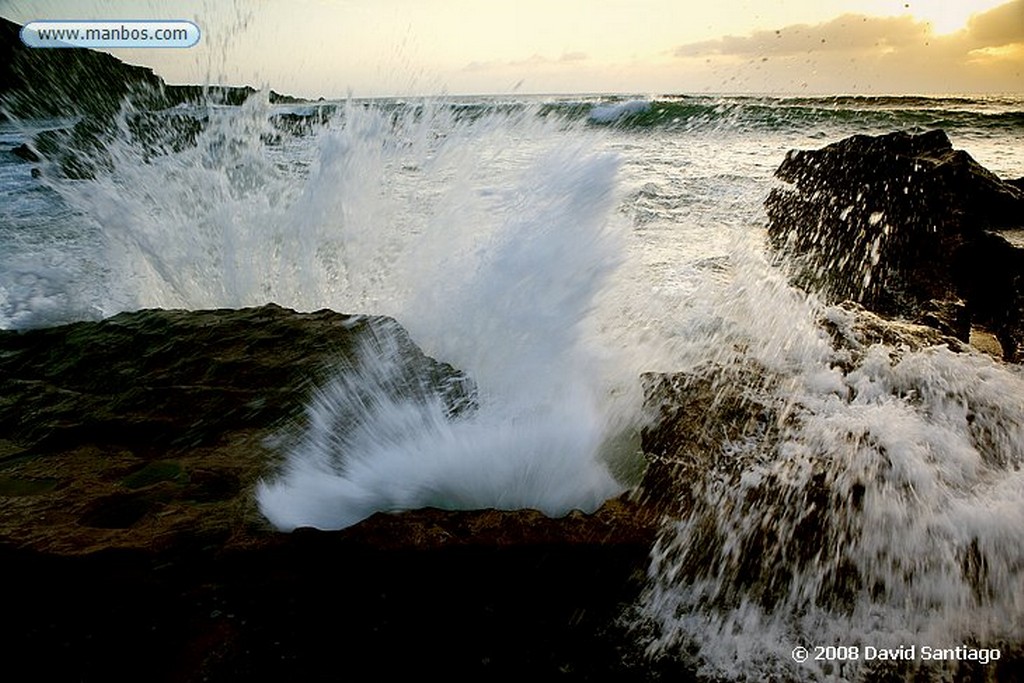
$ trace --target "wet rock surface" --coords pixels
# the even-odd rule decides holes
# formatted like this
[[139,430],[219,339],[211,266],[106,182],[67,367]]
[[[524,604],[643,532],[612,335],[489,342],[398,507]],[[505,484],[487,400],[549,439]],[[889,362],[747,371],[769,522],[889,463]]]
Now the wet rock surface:
[[309,394],[339,363],[354,362],[353,351],[367,335],[397,334],[408,368],[408,391],[439,385],[453,413],[472,409],[473,385],[460,371],[426,357],[392,320],[324,312],[298,313],[272,305],[234,311],[144,311],[48,329],[0,333],[0,550],[5,586],[3,638],[10,666],[45,680],[335,680],[357,670],[406,675],[433,671],[507,679],[553,672],[575,680],[597,680],[611,672],[641,680],[624,628],[615,621],[641,589],[655,522],[629,500],[610,501],[595,514],[549,519],[535,511],[450,511],[430,509],[398,514],[378,514],[345,531],[278,533],[257,513],[252,489],[278,462],[273,440],[300,423]]
[[649,680],[650,667],[633,652],[626,628],[616,623],[642,587],[652,526],[639,523],[634,506],[613,500],[592,516],[575,513],[557,521],[532,512],[422,510],[393,515],[381,513],[343,532],[300,531],[285,535],[254,528],[243,534],[220,527],[196,528],[164,547],[97,550],[84,554],[39,553],[0,544],[7,595],[3,630],[10,665],[49,681],[138,680],[141,671],[147,680],[337,680],[360,671],[403,676],[433,673],[482,676],[488,680],[521,680],[524,675],[558,676],[571,680]]
[[1024,227],[1024,195],[1016,184],[999,179],[962,150],[955,150],[944,132],[936,130],[920,134],[897,132],[880,136],[857,135],[816,150],[791,151],[775,173],[788,187],[774,189],[766,201],[770,241],[775,249],[794,258],[796,283],[823,293],[834,302],[852,299],[877,312],[927,324],[967,341],[972,327],[987,329],[998,337],[1006,359],[1017,359],[1024,336],[1024,252],[999,233]]
[[[799,422],[802,410],[798,396],[807,389],[800,384],[806,380],[767,368],[750,359],[733,362],[708,362],[686,372],[646,373],[643,377],[645,404],[652,420],[641,432],[642,451],[649,462],[636,496],[654,509],[671,516],[688,515],[699,501],[703,490],[729,482],[737,485],[745,472],[777,461],[779,445],[788,438],[786,429]],[[897,364],[905,353],[931,348],[961,353],[971,352],[969,345],[929,326],[890,320],[878,315],[851,301],[828,309],[819,322],[832,346],[829,381],[836,380],[830,390],[839,401],[854,401],[857,387],[845,377],[858,370],[872,353],[889,365]],[[826,514],[835,506],[817,505],[817,515]]]
[[[806,469],[798,473],[786,459],[787,444],[804,448],[801,423],[814,413],[805,396],[807,381],[747,360],[733,363],[707,363],[685,373],[646,373],[644,379],[646,407],[658,416],[642,433],[642,449],[649,462],[637,497],[671,518],[688,519],[696,531],[692,552],[680,566],[680,576],[696,581],[722,569],[714,559],[723,547],[742,543],[731,555],[737,561],[726,569],[733,575],[725,583],[737,593],[717,596],[724,602],[754,596],[768,609],[792,588],[793,573],[801,571],[810,563],[835,564],[819,591],[822,603],[847,609],[862,586],[856,570],[822,549],[844,549],[849,543],[847,524],[860,513],[865,484],[850,480],[842,454],[808,447]],[[830,392],[836,401],[857,403],[859,375],[864,363],[897,365],[904,354],[932,348],[968,353],[969,345],[927,326],[888,320],[851,301],[827,310],[820,322],[833,348]],[[765,525],[755,533],[737,527],[732,537],[722,528],[727,520],[755,519],[765,513]],[[792,537],[801,539],[800,547],[792,547],[772,534],[795,530]],[[869,435],[849,433],[847,449],[854,452]],[[670,539],[676,530],[667,524],[661,531]],[[979,447],[984,448],[984,435],[978,434]]]

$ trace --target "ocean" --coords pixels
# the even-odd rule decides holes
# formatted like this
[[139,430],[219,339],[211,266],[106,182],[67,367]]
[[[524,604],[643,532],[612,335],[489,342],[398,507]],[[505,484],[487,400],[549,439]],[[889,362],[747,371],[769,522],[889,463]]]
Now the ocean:
[[[858,680],[873,671],[863,655],[914,646],[1020,649],[1024,626],[1024,375],[982,354],[876,348],[853,367],[837,367],[821,320],[843,324],[843,311],[793,287],[766,249],[764,202],[787,150],[817,148],[853,134],[944,129],[953,143],[1002,178],[1024,177],[1024,97],[749,97],[705,96],[450,97],[273,105],[257,95],[240,107],[209,105],[142,114],[155,124],[141,137],[129,111],[99,146],[82,153],[93,171],[77,179],[61,176],[53,159],[34,167],[8,152],[38,133],[68,126],[72,121],[36,120],[0,123],[0,329],[26,329],[101,318],[138,308],[234,308],[273,302],[294,309],[392,315],[429,355],[465,370],[478,385],[480,407],[471,418],[451,422],[433,402],[410,406],[381,398],[354,407],[353,393],[376,395],[395,370],[387,347],[364,348],[362,363],[338,369],[311,402],[306,436],[283,448],[284,467],[255,492],[264,515],[278,528],[343,528],[373,513],[419,507],[537,509],[554,516],[596,507],[632,486],[644,416],[640,374],[752,361],[786,379],[768,388],[800,414],[773,462],[751,470],[744,482],[785,471],[790,492],[754,511],[742,503],[743,486],[708,499],[724,543],[698,580],[679,581],[679,569],[701,537],[703,517],[669,521],[652,556],[648,592],[625,618],[636,621],[638,644],[653,656],[681,657],[705,676],[737,679]],[[874,581],[841,610],[824,607],[816,594],[836,566],[786,564],[787,552],[766,552],[788,587],[770,606],[728,581],[745,539],[770,527],[777,550],[802,543],[791,508],[812,504],[809,461],[825,461],[837,485],[863,485],[864,514],[836,522],[848,534],[835,555]],[[332,415],[360,412],[359,428],[339,437]],[[813,659],[815,646],[843,647],[841,658]],[[968,581],[961,569],[968,555],[985,570]],[[979,452],[973,433],[989,433],[992,452]],[[793,662],[797,645],[811,647],[811,661]],[[183,119],[201,123],[186,145]],[[938,676],[961,665],[943,661]],[[722,443],[732,453],[752,446]]]

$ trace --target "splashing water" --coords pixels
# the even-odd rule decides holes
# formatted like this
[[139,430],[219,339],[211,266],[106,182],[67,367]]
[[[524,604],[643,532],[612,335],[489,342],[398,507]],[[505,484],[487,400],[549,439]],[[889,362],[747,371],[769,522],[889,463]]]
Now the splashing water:
[[259,487],[258,498],[262,512],[279,528],[290,530],[299,525],[338,529],[355,523],[375,512],[433,507],[449,509],[533,508],[558,517],[576,508],[590,512],[622,488],[595,457],[608,429],[601,408],[583,385],[566,387],[551,395],[485,394],[478,409],[453,418],[434,387],[402,395],[409,371],[388,334],[365,345],[356,365],[343,371],[319,393],[309,410],[309,427],[300,446],[290,453],[282,477]]
[[[642,604],[650,656],[686,656],[702,675],[732,679],[869,680],[887,671],[942,679],[957,671],[963,677],[977,661],[926,661],[921,648],[1002,650],[1005,657],[1017,649],[1024,632],[1024,383],[1019,370],[979,354],[898,339],[900,326],[883,322],[897,339],[884,343],[864,331],[863,315],[844,307],[826,307],[796,295],[761,259],[749,253],[736,261],[731,280],[713,295],[714,324],[701,346],[724,382],[717,400],[740,395],[752,419],[742,436],[719,442],[720,454],[708,453],[706,471],[684,485],[693,502],[666,522],[652,555],[650,584]],[[842,646],[845,661],[815,661],[816,647]],[[915,647],[915,661],[880,661],[877,651],[905,652]],[[807,647],[812,659],[797,664],[791,654],[796,646]]]
[[393,315],[426,351],[465,370],[477,385],[476,410],[451,420],[435,389],[397,398],[403,360],[386,334],[362,346],[357,363],[339,368],[308,409],[305,430],[288,450],[281,475],[263,483],[257,493],[262,512],[278,527],[344,528],[375,512],[434,506],[450,508],[536,508],[555,516],[577,509],[591,511],[624,488],[610,475],[603,445],[627,430],[635,412],[636,371],[624,372],[598,336],[593,313],[623,257],[616,219],[618,155],[593,151],[595,138],[527,112],[459,117],[457,110],[428,103],[393,108],[347,103],[308,136],[282,134],[273,107],[253,97],[241,109],[201,108],[193,113],[203,125],[194,145],[176,149],[173,140],[145,159],[125,125],[104,147],[110,163],[93,180],[53,185],[103,236],[108,311],[146,307],[236,307],[272,301],[304,310],[326,307]]
[[[791,662],[794,646],[1015,646],[1024,634],[1024,379],[1018,370],[975,354],[864,337],[856,313],[803,297],[766,260],[760,234],[741,218],[737,234],[685,218],[720,204],[743,204],[689,148],[725,154],[719,138],[627,137],[637,156],[658,157],[657,176],[636,195],[651,217],[624,235],[619,156],[602,150],[616,129],[584,130],[530,110],[461,116],[455,108],[432,104],[393,106],[346,103],[306,135],[288,135],[269,103],[253,97],[241,109],[206,107],[184,112],[203,123],[193,146],[150,140],[151,155],[132,142],[125,120],[104,147],[110,163],[92,180],[49,183],[88,228],[53,267],[52,288],[73,299],[66,277],[86,283],[71,315],[99,316],[142,307],[236,307],[273,301],[302,310],[321,308],[392,315],[427,353],[465,370],[477,385],[476,409],[454,415],[434,387],[397,392],[403,370],[396,337],[383,328],[315,394],[300,434],[289,442],[281,475],[259,486],[260,507],[277,527],[344,527],[377,511],[420,507],[535,507],[553,515],[594,507],[623,488],[608,472],[610,445],[639,421],[638,375],[644,370],[718,368],[725,392],[739,393],[755,413],[754,430],[715,445],[734,469],[698,472],[685,482],[693,506],[666,521],[652,555],[649,587],[640,606],[651,655],[694,659],[702,674],[742,679],[868,680],[880,669],[863,658],[840,665]],[[16,312],[19,326],[57,321],[47,286],[33,282],[41,305]],[[695,234],[732,242],[728,255],[689,244]],[[684,174],[690,163],[699,179],[662,181],[666,169]],[[708,188],[702,205],[689,201],[697,186]],[[654,254],[637,267],[636,252]],[[649,285],[655,267],[664,277]]]
[[[616,420],[593,355],[586,350],[583,323],[618,261],[618,246],[604,225],[615,200],[613,191],[618,162],[612,155],[592,156],[564,149],[540,155],[508,194],[482,211],[470,211],[475,221],[472,250],[438,257],[436,275],[419,275],[416,281],[442,283],[416,291],[415,299],[432,313],[425,319],[413,319],[411,329],[429,339],[443,339],[444,357],[457,359],[479,383],[477,411],[451,421],[435,395],[393,399],[401,370],[394,348],[364,348],[359,365],[340,375],[321,395],[310,411],[311,430],[302,447],[291,453],[282,479],[260,487],[258,495],[262,511],[281,529],[303,524],[336,529],[354,523],[375,511],[433,507],[464,509],[495,507],[501,509],[534,508],[557,517],[577,508],[590,512],[622,489],[596,457],[603,442],[615,436]],[[360,391],[369,391],[372,415],[366,415]],[[361,415],[340,427],[338,415]],[[502,223],[489,228],[497,216]]]

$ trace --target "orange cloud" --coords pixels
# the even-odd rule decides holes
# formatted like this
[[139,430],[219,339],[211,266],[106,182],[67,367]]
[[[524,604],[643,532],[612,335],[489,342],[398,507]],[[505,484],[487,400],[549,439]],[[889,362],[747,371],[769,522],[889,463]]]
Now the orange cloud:
[[693,57],[710,55],[755,56],[779,56],[803,54],[808,52],[863,51],[875,50],[880,47],[901,48],[926,40],[931,32],[928,25],[908,17],[881,18],[847,14],[825,23],[815,25],[799,24],[776,30],[758,31],[746,37],[726,36],[722,38],[681,46],[675,50],[675,55],[681,57]]
[[[758,31],[746,36],[731,36],[678,46],[673,55],[692,64],[698,59],[726,71],[733,67],[734,75],[758,90],[807,88],[820,91],[955,92],[997,91],[1020,92],[1024,83],[1024,0],[1014,0],[972,17],[965,28],[949,35],[935,35],[928,23],[909,17],[873,17],[847,14],[823,23],[791,25],[777,30]],[[749,65],[765,63],[769,64],[753,73]]]
[[973,41],[977,41],[981,47],[1000,47],[1013,44],[1024,44],[1024,0],[1015,0],[984,13],[973,16],[969,21],[966,30],[967,37]]

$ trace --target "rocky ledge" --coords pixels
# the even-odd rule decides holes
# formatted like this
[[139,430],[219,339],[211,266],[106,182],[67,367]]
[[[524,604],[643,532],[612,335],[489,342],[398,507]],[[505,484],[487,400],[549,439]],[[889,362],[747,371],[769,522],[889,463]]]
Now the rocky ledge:
[[533,511],[422,511],[377,515],[345,531],[276,533],[259,514],[252,495],[256,482],[271,471],[279,455],[268,443],[303,420],[303,408],[313,389],[369,335],[397,334],[409,380],[404,392],[425,384],[443,387],[450,411],[473,410],[473,385],[460,371],[426,357],[391,319],[321,312],[297,313],[272,305],[235,311],[142,311],[93,322],[0,335],[0,556],[6,585],[2,634],[10,666],[45,680],[332,680],[356,670],[404,675],[434,671],[498,678],[558,672],[581,681],[606,675],[637,676],[616,619],[641,590],[655,523],[626,500],[611,501],[591,516],[575,513],[556,521]]

